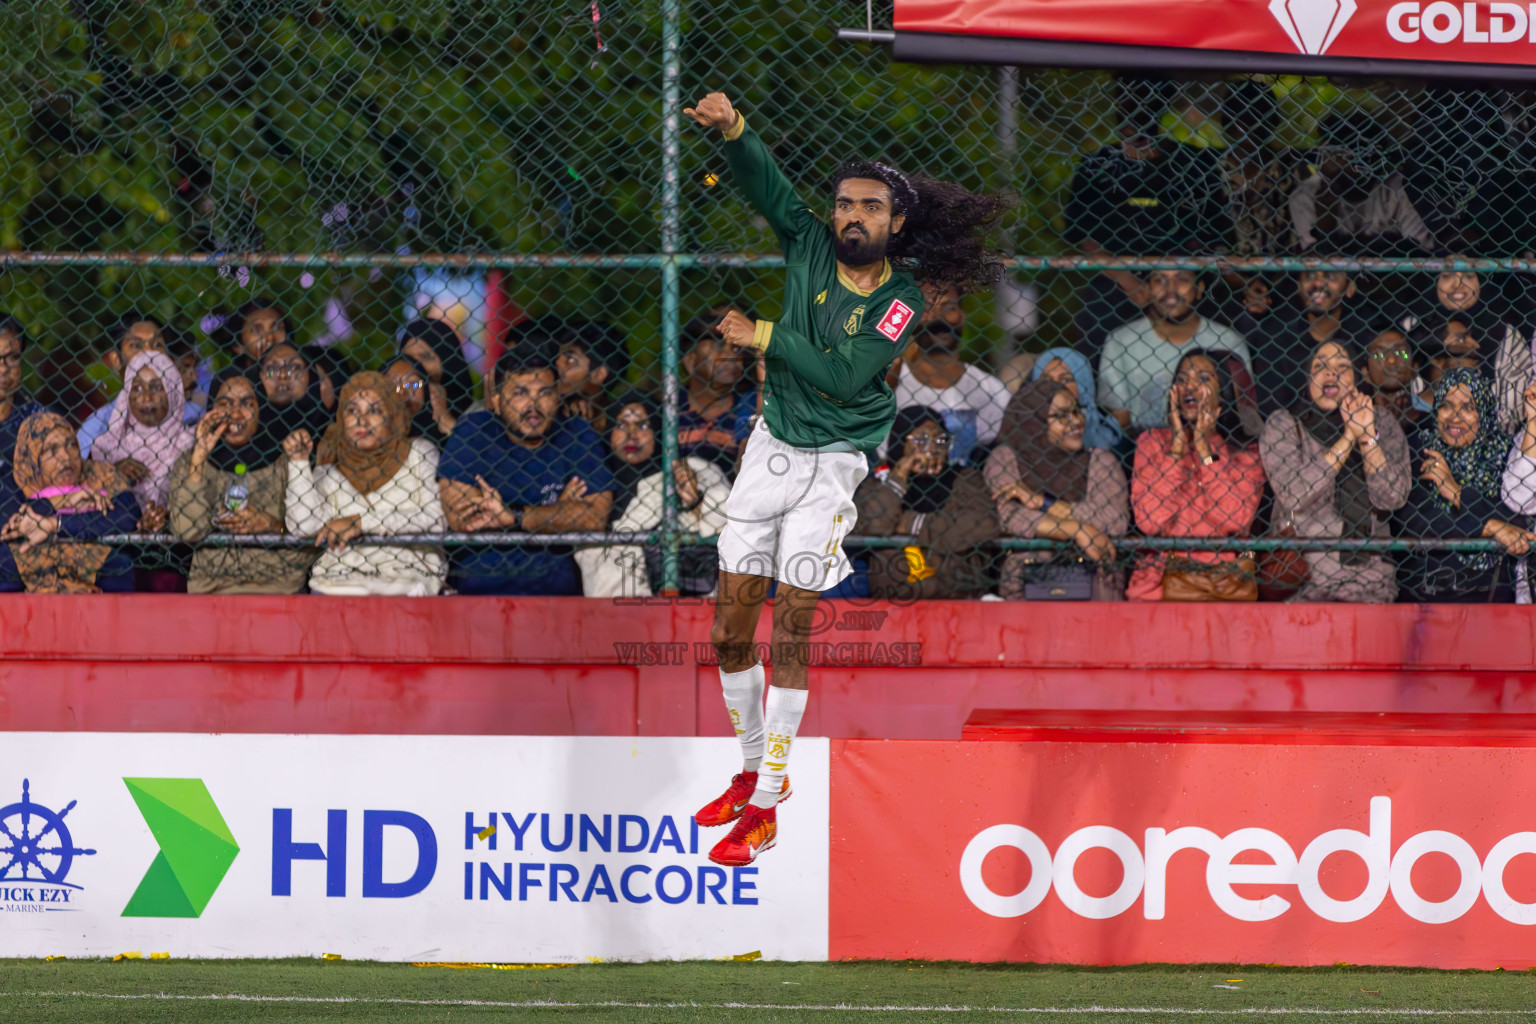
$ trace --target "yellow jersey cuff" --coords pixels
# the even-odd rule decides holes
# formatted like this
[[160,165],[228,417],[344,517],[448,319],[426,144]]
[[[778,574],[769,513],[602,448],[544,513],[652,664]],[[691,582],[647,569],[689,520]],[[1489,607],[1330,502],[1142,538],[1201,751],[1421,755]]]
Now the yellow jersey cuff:
[[726,129],[721,133],[725,141],[734,141],[742,135],[746,126],[744,115],[738,112],[736,121],[730,128]]
[[758,320],[756,324],[752,341],[752,347],[761,352],[765,352],[769,345],[774,325],[772,321]]

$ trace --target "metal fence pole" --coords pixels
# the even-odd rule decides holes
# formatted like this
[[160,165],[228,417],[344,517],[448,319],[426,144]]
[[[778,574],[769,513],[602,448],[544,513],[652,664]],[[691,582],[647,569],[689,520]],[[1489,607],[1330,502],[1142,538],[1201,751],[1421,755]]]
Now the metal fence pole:
[[680,272],[676,258],[678,249],[680,162],[679,130],[680,90],[679,20],[681,0],[663,0],[662,177],[661,213],[662,287],[661,315],[663,414],[662,451],[663,498],[662,543],[662,593],[675,594],[678,588],[678,496],[672,470],[678,459],[678,416],[679,314]]

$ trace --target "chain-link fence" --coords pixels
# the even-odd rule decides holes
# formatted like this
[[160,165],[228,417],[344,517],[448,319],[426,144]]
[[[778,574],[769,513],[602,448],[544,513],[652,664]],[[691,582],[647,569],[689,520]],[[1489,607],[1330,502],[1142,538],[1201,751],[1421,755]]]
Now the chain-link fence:
[[681,108],[714,88],[736,101],[810,207],[831,210],[833,170],[855,156],[1017,198],[998,239],[1016,257],[997,291],[954,298],[936,287],[888,372],[898,417],[858,490],[845,597],[1226,600],[1511,600],[1522,586],[1536,480],[1530,184],[1536,179],[1536,94],[1278,77],[1155,80],[1089,72],[892,65],[884,48],[836,39],[870,15],[859,2],[494,4],[457,0],[33,2],[0,10],[3,67],[0,310],[0,514],[7,525],[0,588],[292,593],[709,594],[732,481],[761,403],[759,357],[726,343],[715,327],[728,308],[774,319],[785,288],[780,243],[728,174],[719,134],[691,125]]

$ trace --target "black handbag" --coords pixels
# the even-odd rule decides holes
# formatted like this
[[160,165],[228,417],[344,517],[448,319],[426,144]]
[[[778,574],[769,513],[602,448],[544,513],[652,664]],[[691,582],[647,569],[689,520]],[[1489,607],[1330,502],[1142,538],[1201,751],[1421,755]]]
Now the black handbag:
[[1026,570],[1024,597],[1026,601],[1088,601],[1092,599],[1092,585],[1096,571],[1082,561],[1068,564],[1043,563]]

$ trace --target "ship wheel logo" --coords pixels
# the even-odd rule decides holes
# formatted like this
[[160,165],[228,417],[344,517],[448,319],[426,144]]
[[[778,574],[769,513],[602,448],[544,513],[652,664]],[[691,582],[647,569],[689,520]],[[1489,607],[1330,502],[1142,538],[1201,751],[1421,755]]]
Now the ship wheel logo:
[[97,850],[76,848],[64,819],[78,802],[73,800],[57,813],[30,799],[29,780],[24,779],[20,802],[0,808],[0,881],[25,881],[42,882],[79,889],[83,887],[64,881],[76,856],[96,854]]

